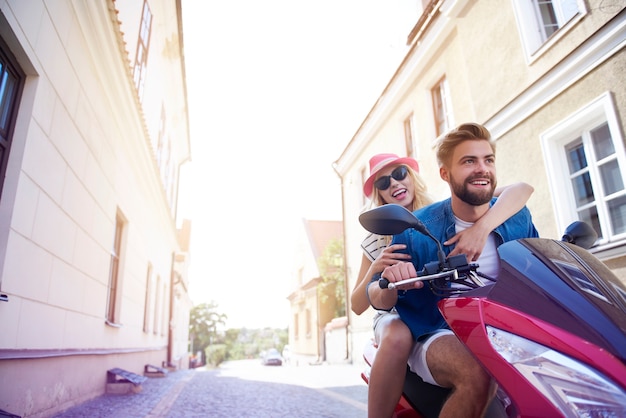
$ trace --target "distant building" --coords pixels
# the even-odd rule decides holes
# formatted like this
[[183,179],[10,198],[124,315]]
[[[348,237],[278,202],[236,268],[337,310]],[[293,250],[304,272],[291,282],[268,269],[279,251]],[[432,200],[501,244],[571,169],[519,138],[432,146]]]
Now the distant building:
[[296,255],[294,259],[294,275],[291,287],[292,291],[289,295],[291,318],[289,325],[290,362],[318,363],[326,360],[325,328],[335,317],[337,301],[334,295],[334,289],[326,288],[322,291],[323,278],[319,268],[319,262],[325,250],[333,240],[342,240],[342,221],[310,220],[303,219],[303,227],[296,242]]
[[105,392],[107,370],[117,367],[141,375],[145,365],[188,367],[188,325],[191,303],[187,291],[191,223],[177,218],[179,170],[190,158],[190,149],[180,0],[75,1],[9,0],[0,4],[0,409],[21,416],[47,416]]
[[[626,156],[624,139],[626,107],[626,3],[597,0],[534,1],[433,0],[416,2],[421,15],[407,39],[408,52],[384,90],[336,162],[335,168],[342,181],[348,290],[353,288],[362,258],[360,243],[367,232],[358,224],[358,215],[371,205],[363,195],[362,186],[369,173],[368,160],[374,153],[389,152],[411,156],[419,161],[421,171],[435,200],[449,196],[448,185],[440,179],[433,147],[438,137],[463,122],[477,122],[487,126],[497,141],[497,162],[499,186],[525,180],[536,189],[528,204],[540,235],[560,239],[566,226],[577,219],[593,224],[600,237],[592,252],[602,260],[620,277],[626,280]],[[348,310],[351,357],[360,362],[363,345],[372,337],[372,310],[358,316]]]

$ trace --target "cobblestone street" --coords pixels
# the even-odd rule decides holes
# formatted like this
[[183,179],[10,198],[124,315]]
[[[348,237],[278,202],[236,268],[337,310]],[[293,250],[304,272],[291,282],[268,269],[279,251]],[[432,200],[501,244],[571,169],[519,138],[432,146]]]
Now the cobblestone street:
[[287,417],[366,417],[367,387],[360,377],[361,367],[350,365],[286,366],[277,367],[263,366],[256,360],[227,363],[215,370],[196,369],[173,372],[162,378],[150,378],[144,383],[139,393],[123,395],[103,395],[56,415],[55,418],[112,417],[147,418],[166,417]]

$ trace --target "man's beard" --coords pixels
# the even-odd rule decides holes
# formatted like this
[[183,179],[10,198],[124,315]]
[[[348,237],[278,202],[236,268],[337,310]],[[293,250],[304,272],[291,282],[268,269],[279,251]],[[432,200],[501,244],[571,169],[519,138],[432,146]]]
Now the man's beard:
[[[480,206],[489,202],[493,197],[497,181],[490,175],[486,175],[476,176],[468,178],[463,182],[456,182],[452,176],[450,176],[450,183],[452,187],[452,191],[459,199],[468,204],[474,206]],[[468,184],[472,181],[478,178],[483,179],[487,178],[490,182],[490,188],[482,191],[470,191],[468,188]]]

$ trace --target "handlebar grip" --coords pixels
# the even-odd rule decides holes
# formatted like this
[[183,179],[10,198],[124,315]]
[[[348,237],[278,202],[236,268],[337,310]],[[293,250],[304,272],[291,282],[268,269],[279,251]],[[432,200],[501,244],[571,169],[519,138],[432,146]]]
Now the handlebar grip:
[[382,289],[387,289],[390,283],[389,280],[385,279],[386,278],[381,278],[378,280],[379,286]]

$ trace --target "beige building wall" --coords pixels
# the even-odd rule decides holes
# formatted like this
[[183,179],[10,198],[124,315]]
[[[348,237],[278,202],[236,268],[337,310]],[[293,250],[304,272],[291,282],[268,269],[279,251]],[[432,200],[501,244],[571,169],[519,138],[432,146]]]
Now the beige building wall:
[[[190,157],[186,107],[184,67],[179,32],[180,4],[174,0],[148,0],[153,19],[146,76],[142,95],[135,90],[132,74],[143,0],[119,1],[106,0],[76,1],[1,0],[0,5],[0,36],[26,77],[13,135],[8,168],[0,199],[0,292],[9,300],[0,304],[0,409],[25,417],[47,416],[104,392],[107,369],[118,367],[141,375],[145,364],[187,366],[188,319],[191,302],[187,294],[190,224],[184,222],[181,231],[176,229],[178,170]],[[117,217],[124,220],[119,266],[116,323],[106,322],[111,257]]]
[[302,227],[298,230],[294,244],[294,255],[291,260],[293,273],[288,288],[290,292],[287,298],[290,303],[290,319],[288,329],[289,334],[290,360],[297,364],[315,363],[325,360],[327,349],[324,338],[326,325],[334,318],[336,303],[334,289],[326,289],[327,296],[321,296],[318,287],[323,281],[318,263],[324,252],[332,240],[341,238],[342,225],[340,221],[328,220],[312,220],[302,219]]
[[[536,189],[528,204],[541,236],[560,239],[564,228],[577,217],[564,202],[568,200],[554,170],[555,153],[549,140],[552,132],[595,103],[611,103],[617,118],[612,134],[618,146],[623,144],[626,85],[624,78],[626,33],[624,5],[601,9],[599,0],[585,3],[583,10],[532,55],[524,49],[516,3],[491,0],[469,1],[438,1],[436,10],[418,40],[414,40],[404,60],[335,164],[335,168],[342,180],[348,286],[351,290],[356,282],[362,255],[360,244],[366,233],[358,222],[358,215],[369,206],[363,199],[362,185],[369,172],[368,159],[378,152],[393,152],[402,156],[407,154],[403,122],[413,114],[413,152],[431,194],[437,200],[450,196],[448,185],[440,179],[433,148],[436,137],[431,89],[445,76],[448,88],[449,122],[450,128],[468,120],[485,124],[497,140],[497,160],[499,186],[523,180]],[[353,361],[361,361],[362,346],[372,337],[372,309],[359,316],[349,312],[350,346]],[[592,249],[617,275],[626,280],[626,241],[618,239]]]

